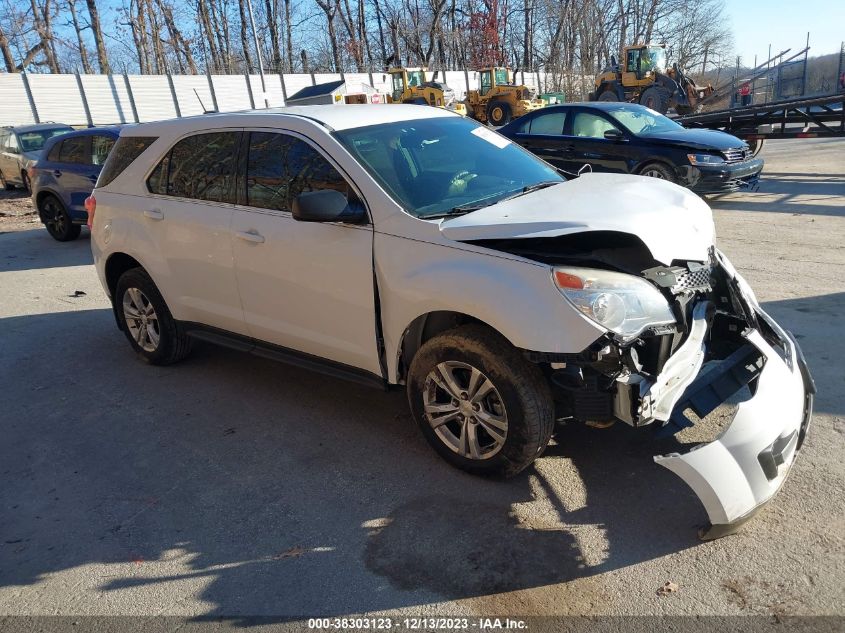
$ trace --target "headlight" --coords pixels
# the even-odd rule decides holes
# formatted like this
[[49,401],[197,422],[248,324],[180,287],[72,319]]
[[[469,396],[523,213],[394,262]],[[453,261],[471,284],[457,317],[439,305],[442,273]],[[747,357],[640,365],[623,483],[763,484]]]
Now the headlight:
[[554,283],[564,296],[580,311],[590,319],[605,328],[626,338],[632,338],[648,327],[675,323],[675,318],[668,303],[661,293],[646,280],[626,274],[595,269],[575,268],[555,268],[553,275]]
[[722,164],[726,161],[722,157],[708,154],[688,154],[687,157],[689,161],[692,165],[713,165]]

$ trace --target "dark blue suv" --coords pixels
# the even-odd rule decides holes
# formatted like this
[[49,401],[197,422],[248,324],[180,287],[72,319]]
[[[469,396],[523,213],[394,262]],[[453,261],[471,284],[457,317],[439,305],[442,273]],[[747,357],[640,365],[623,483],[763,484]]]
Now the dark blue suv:
[[93,189],[105,161],[119,135],[119,127],[101,127],[72,132],[48,140],[38,160],[29,170],[33,201],[50,235],[58,241],[71,241],[79,236],[82,225],[87,223],[87,213],[83,204]]

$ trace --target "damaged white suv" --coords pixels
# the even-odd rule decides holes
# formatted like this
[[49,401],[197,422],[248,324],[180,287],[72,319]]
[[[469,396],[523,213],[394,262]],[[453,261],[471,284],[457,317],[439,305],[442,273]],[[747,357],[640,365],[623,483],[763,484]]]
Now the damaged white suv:
[[590,174],[568,182],[552,167],[485,127],[434,107],[396,106],[318,106],[204,116],[125,127],[87,204],[92,225],[92,246],[98,274],[113,303],[116,320],[137,353],[151,364],[173,363],[186,355],[195,337],[384,387],[406,384],[410,407],[427,441],[449,463],[472,472],[514,475],[543,453],[558,419],[598,423],[615,420],[672,434],[705,416],[742,389],[752,394],[737,406],[731,423],[715,440],[687,452],[654,458],[684,479],[702,500],[712,525],[709,537],[729,533],[775,494],[802,444],[811,415],[814,388],[796,341],[761,309],[751,290],[715,246],[712,216],[704,201],[679,186],[644,177]]

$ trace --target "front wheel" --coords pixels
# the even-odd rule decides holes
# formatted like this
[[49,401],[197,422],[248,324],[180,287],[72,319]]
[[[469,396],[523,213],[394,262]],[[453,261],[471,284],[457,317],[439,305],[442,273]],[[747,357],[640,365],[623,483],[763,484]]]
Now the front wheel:
[[671,182],[677,182],[676,176],[668,166],[660,163],[651,163],[642,168],[639,175],[665,180]]
[[130,344],[141,359],[153,365],[165,365],[174,363],[188,355],[191,347],[191,341],[180,324],[174,319],[161,294],[148,274],[142,268],[135,268],[127,271],[119,278],[113,299],[118,318]]
[[454,466],[473,473],[508,477],[519,473],[540,456],[550,440],[554,425],[554,409],[550,389],[538,367],[532,364],[500,335],[484,326],[471,324],[443,333],[427,341],[415,356],[409,369],[407,392],[411,410],[425,438],[438,454]]

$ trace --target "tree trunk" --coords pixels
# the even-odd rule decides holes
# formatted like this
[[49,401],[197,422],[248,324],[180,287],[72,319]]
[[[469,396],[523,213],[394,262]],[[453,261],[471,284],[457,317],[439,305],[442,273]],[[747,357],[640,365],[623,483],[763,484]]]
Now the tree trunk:
[[76,33],[82,67],[84,73],[89,74],[93,74],[93,70],[90,64],[80,24],[78,18],[75,5],[76,0],[68,0],[68,7],[71,14],[72,22]]
[[91,22],[91,27],[95,42],[100,72],[104,74],[110,74],[111,70],[104,42],[96,0],[86,0],[88,10]]
[[330,41],[335,69],[335,72],[342,72],[342,64],[338,44],[337,35],[335,31],[334,23],[337,7],[332,0],[316,0],[317,4],[326,16],[327,22],[328,33]]
[[5,34],[1,25],[0,27],[0,54],[2,54],[4,64],[6,68],[6,72],[11,73],[16,72],[16,69],[8,38]]
[[178,60],[180,52],[191,74],[197,74],[197,67],[190,49],[190,45],[176,25],[171,7],[162,0],[157,1],[164,17],[166,26],[173,42],[174,51]]
[[206,0],[198,0],[197,11],[201,29],[204,33],[208,48],[208,56],[210,59],[210,65],[208,57],[206,61],[206,68],[210,73],[219,70],[219,55],[209,14],[209,9]]
[[249,36],[248,31],[246,0],[239,0],[238,2],[240,18],[240,28],[241,42],[243,54],[246,65],[246,72],[249,73],[252,68],[252,60],[250,52]]
[[284,0],[285,20],[285,40],[287,56],[287,66],[288,72],[293,73],[294,69],[292,37],[291,12],[290,4],[290,0]]
[[268,28],[270,36],[271,52],[269,60],[271,70],[277,72],[281,72],[281,56],[278,27],[278,0],[265,0],[265,8],[267,15]]

